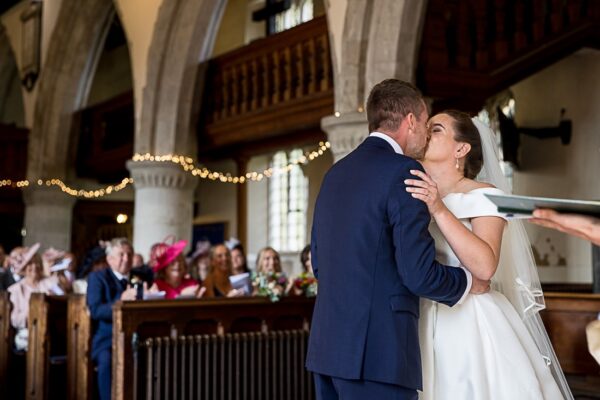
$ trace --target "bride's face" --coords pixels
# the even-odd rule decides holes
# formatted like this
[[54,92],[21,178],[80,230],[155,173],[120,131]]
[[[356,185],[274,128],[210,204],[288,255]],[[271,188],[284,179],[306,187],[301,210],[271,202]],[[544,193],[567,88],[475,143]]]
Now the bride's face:
[[437,114],[428,121],[427,126],[430,135],[430,139],[424,161],[439,163],[443,162],[456,163],[455,156],[457,150],[460,146],[460,143],[455,140],[454,122],[453,118],[446,114]]

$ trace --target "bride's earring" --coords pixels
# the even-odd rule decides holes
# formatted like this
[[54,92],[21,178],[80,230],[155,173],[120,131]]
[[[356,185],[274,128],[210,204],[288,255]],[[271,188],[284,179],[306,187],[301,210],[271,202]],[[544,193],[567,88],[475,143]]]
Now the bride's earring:
[[458,170],[460,169],[459,160],[460,159],[456,158],[456,169]]

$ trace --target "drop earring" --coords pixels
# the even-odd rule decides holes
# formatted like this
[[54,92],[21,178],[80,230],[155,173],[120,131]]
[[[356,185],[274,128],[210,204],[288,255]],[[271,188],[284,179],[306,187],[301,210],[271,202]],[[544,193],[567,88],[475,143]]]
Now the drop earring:
[[456,169],[458,170],[460,169],[459,160],[460,159],[456,158]]

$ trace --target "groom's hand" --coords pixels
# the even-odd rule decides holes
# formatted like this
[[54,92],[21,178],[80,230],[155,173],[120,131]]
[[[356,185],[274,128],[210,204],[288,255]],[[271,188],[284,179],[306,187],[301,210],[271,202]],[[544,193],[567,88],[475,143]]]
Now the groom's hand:
[[486,280],[481,280],[473,276],[472,279],[472,284],[470,292],[472,294],[484,294],[490,291],[490,282],[492,281]]

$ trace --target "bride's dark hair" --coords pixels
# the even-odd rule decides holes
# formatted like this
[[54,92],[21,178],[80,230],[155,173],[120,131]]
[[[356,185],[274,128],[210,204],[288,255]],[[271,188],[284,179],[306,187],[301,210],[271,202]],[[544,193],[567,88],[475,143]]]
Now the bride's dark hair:
[[470,144],[471,148],[467,155],[465,156],[464,175],[466,178],[475,179],[481,170],[483,165],[483,159],[481,138],[478,130],[472,121],[471,117],[466,113],[456,110],[446,110],[440,113],[450,116],[454,120],[453,124],[455,132],[455,136],[454,138],[457,142],[461,142]]

